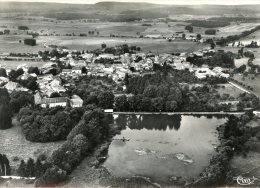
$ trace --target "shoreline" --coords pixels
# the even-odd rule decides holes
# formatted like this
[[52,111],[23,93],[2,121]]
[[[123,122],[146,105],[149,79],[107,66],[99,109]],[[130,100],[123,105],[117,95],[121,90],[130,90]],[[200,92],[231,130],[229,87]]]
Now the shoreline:
[[246,113],[244,112],[104,112],[108,114],[118,115],[122,114],[127,115],[150,115],[148,114],[155,115],[242,115]]

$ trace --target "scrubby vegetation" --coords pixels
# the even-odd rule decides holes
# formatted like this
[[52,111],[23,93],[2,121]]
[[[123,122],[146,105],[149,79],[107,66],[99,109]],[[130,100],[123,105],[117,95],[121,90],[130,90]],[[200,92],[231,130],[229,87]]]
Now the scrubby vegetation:
[[244,144],[255,134],[252,128],[246,126],[247,124],[254,116],[252,112],[248,112],[240,117],[231,116],[226,123],[218,128],[219,135],[221,143],[217,149],[217,154],[211,159],[209,167],[207,167],[201,175],[201,177],[193,183],[193,186],[218,186],[232,183],[234,177],[230,177],[230,173],[229,162],[232,157],[235,153],[244,153],[247,149]]
[[205,30],[205,34],[210,35],[216,35],[216,29],[207,29],[209,30]]
[[27,38],[29,39],[24,39],[24,44],[32,46],[35,46],[36,44],[36,39],[32,38]]
[[191,57],[187,57],[187,61],[195,65],[200,67],[204,64],[205,64],[211,67],[218,67],[229,68],[233,68],[234,66],[234,59],[236,56],[236,55],[230,52],[224,53],[226,52],[218,52],[211,56],[210,56],[206,58],[202,58],[197,56]]
[[0,129],[7,129],[11,127],[12,127],[11,119],[12,115],[12,111],[10,107],[10,96],[8,92],[5,88],[0,88]]
[[190,20],[186,22],[192,23],[192,26],[198,27],[213,28],[220,27],[224,27],[229,25],[231,24],[227,21],[221,20],[215,21],[217,20],[212,21],[206,20]]

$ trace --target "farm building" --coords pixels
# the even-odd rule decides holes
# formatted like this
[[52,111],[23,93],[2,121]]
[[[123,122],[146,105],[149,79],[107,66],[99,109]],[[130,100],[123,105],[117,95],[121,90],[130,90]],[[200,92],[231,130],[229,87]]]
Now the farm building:
[[57,97],[55,98],[43,98],[40,103],[41,107],[44,108],[50,107],[51,108],[59,106],[66,107],[68,102],[69,102],[69,99],[66,97]]

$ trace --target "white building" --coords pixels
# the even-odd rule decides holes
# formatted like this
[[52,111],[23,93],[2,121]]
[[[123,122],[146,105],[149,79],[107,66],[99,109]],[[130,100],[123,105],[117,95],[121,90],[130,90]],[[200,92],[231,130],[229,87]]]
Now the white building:
[[73,95],[71,98],[70,102],[71,106],[71,107],[75,108],[76,107],[82,107],[83,105],[83,101],[78,95]]
[[43,98],[40,103],[41,107],[43,108],[47,108],[47,107],[51,108],[59,106],[66,107],[68,102],[69,102],[69,99],[66,97],[58,97],[54,98]]

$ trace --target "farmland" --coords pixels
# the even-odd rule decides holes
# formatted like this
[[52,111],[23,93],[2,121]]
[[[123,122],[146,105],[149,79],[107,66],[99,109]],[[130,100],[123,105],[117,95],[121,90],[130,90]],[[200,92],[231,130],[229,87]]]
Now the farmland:
[[233,78],[241,83],[245,84],[245,86],[249,86],[253,88],[254,88],[253,93],[255,93],[259,98],[260,94],[260,84],[259,86],[260,79],[260,75],[252,75],[244,76],[240,74],[235,74],[233,77]]
[[129,45],[135,45],[140,46],[143,52],[150,52],[148,51],[157,52],[167,53],[178,52],[191,52],[202,48],[206,46],[205,44],[198,44],[194,42],[181,40],[179,41],[168,42],[166,39],[159,39],[137,38],[123,38],[101,37],[93,37],[61,36],[39,36],[37,39],[37,45],[33,47],[31,46],[26,46],[23,44],[19,43],[19,37],[15,36],[5,37],[7,36],[0,36],[0,41],[5,41],[5,43],[0,42],[0,52],[28,53],[32,52],[36,53],[41,50],[42,51],[47,50],[46,45],[51,45],[64,46],[70,49],[81,50],[93,50],[99,48],[102,43],[104,43],[108,46],[112,46],[119,45],[127,43]]
[[220,87],[217,90],[221,97],[224,95],[228,95],[227,94],[235,98],[235,99],[238,98],[239,95],[243,93],[242,91],[230,84],[219,84]]
[[62,144],[62,142],[48,143],[33,143],[29,141],[26,140],[22,132],[21,128],[18,124],[16,120],[14,118],[13,122],[14,126],[10,129],[0,131],[0,140],[1,152],[6,154],[10,159],[10,165],[15,168],[18,168],[21,159],[26,160],[30,158],[36,159],[40,154],[44,154],[47,156],[49,155],[55,150]]

